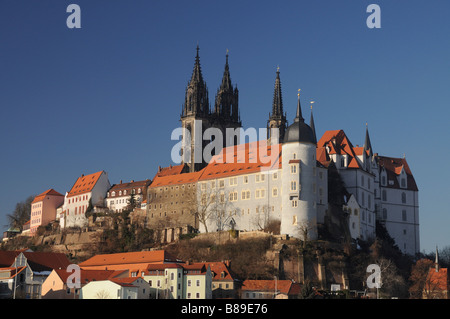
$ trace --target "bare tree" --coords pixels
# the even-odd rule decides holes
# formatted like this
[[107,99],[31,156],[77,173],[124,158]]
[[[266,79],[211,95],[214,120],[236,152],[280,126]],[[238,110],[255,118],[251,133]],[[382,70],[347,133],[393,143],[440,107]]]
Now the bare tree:
[[306,249],[306,243],[309,241],[310,237],[310,233],[315,230],[316,226],[316,225],[315,221],[302,221],[297,224],[297,230],[299,237],[302,242],[302,247]]
[[23,224],[30,220],[31,214],[31,204],[34,199],[35,196],[30,196],[25,200],[17,203],[15,208],[13,212],[12,213],[7,215],[10,227],[15,228],[22,230]]
[[[234,193],[230,193],[218,187],[211,187],[209,183],[205,182],[199,186],[198,198],[188,200],[192,208],[191,213],[198,219],[199,223],[203,225],[205,232],[210,231],[208,226],[215,225],[217,231],[223,230],[227,227],[234,228],[234,217],[240,213],[234,206],[232,202],[234,200],[229,196],[234,196]],[[195,205],[191,204],[195,201]]]

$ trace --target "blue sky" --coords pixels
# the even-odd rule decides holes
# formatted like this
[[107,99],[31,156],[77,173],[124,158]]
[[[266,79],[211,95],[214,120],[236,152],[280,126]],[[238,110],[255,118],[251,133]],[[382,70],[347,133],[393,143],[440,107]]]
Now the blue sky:
[[[176,142],[170,140],[171,131],[180,125],[179,118],[185,90],[193,68],[196,46],[199,42],[202,69],[212,103],[223,73],[225,54],[228,48],[232,81],[239,86],[239,104],[244,127],[265,127],[271,107],[276,68],[280,67],[285,111],[290,121],[294,118],[298,88],[302,89],[303,115],[309,119],[309,101],[314,100],[314,116],[318,137],[326,130],[344,129],[354,145],[364,143],[365,125],[367,121],[374,151],[386,156],[402,157],[404,153],[419,185],[421,249],[431,253],[436,245],[440,247],[450,245],[450,214],[447,202],[450,174],[445,162],[450,155],[447,145],[450,92],[450,24],[448,20],[450,2],[445,0],[349,1],[165,1],[85,0],[62,1],[0,0],[0,226],[7,224],[5,216],[13,211],[16,203],[52,187],[63,194],[69,190],[79,175],[106,170],[112,183],[153,178],[158,166],[171,165],[170,152]],[[81,29],[68,29],[66,8],[73,2],[81,7]],[[368,29],[366,8],[373,2],[381,7],[381,29]]]

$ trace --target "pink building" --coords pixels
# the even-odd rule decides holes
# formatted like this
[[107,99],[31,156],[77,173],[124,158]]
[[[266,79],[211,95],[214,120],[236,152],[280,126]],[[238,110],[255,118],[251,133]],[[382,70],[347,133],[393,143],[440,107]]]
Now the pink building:
[[35,197],[31,205],[30,232],[33,236],[36,232],[38,227],[42,225],[44,226],[56,219],[56,210],[59,206],[63,204],[64,200],[64,196],[53,189],[50,189]]

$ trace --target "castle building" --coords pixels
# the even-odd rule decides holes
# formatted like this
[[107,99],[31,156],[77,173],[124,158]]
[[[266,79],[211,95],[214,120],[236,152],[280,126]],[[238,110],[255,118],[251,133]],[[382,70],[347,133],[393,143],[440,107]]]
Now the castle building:
[[[238,89],[232,86],[227,53],[222,82],[217,92],[213,111],[209,108],[208,90],[201,71],[198,45],[192,77],[187,87],[181,117],[183,131],[182,148],[183,161],[181,165],[160,169],[148,189],[147,204],[148,227],[159,225],[183,226],[188,225],[205,232],[233,229],[242,231],[267,230],[278,224],[280,233],[299,238],[317,239],[322,228],[332,222],[341,226],[343,234],[338,237],[366,240],[375,239],[377,220],[383,224],[404,253],[413,255],[419,252],[418,189],[406,160],[381,156],[373,152],[367,125],[364,146],[354,146],[343,130],[328,130],[317,140],[311,101],[311,115],[309,125],[304,122],[299,92],[297,103],[296,116],[289,126],[284,109],[279,68],[276,73],[272,106],[266,126],[268,130],[267,138],[240,144],[243,139],[239,132],[242,127],[238,105]],[[208,134],[209,129],[221,132],[218,136]],[[205,151],[211,152],[211,158],[203,158]],[[230,137],[227,133],[228,129],[235,133]]]

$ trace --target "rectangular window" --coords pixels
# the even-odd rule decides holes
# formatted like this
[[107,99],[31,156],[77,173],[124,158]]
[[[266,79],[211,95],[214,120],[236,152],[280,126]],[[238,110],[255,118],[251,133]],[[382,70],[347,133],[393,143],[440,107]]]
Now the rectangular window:
[[406,210],[402,210],[402,221],[407,221],[407,217]]
[[278,188],[274,187],[272,190],[272,197],[277,197],[278,195]]
[[297,165],[295,164],[291,164],[290,166],[290,170],[291,174],[296,174],[297,172]]
[[297,189],[297,182],[295,181],[291,181],[291,191],[296,191]]
[[296,200],[292,200],[291,202],[291,206],[294,208],[298,207],[298,201]]

